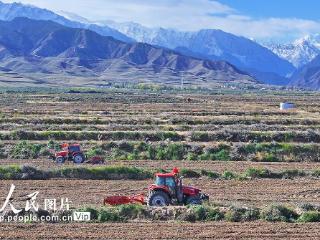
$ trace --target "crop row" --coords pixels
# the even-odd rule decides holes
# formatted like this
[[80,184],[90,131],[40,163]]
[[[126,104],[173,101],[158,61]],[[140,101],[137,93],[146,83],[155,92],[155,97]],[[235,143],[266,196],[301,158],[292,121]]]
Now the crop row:
[[191,206],[176,208],[151,208],[138,205],[124,205],[116,207],[93,208],[91,207],[80,209],[80,211],[84,211],[91,212],[92,221],[101,222],[124,222],[140,219],[138,220],[167,221],[186,221],[190,222],[219,221],[240,222],[244,222],[261,220],[271,222],[320,222],[320,212],[318,207],[308,204],[304,204],[296,209],[283,205],[272,205],[262,208],[238,207],[231,206],[227,207],[221,207],[212,205],[196,206]]
[[231,131],[236,131],[240,129],[247,132],[260,131],[266,132],[271,131],[278,131],[282,132],[289,131],[303,131],[318,130],[320,129],[320,125],[287,125],[289,126],[281,125],[268,125],[261,123],[262,124],[244,125],[239,124],[231,125],[216,125],[212,124],[200,125],[178,125],[162,124],[150,125],[128,124],[116,124],[118,123],[103,125],[99,125],[83,124],[79,125],[67,124],[52,124],[48,125],[44,124],[26,124],[0,124],[0,131],[18,131],[20,130],[29,132],[36,131],[36,132],[43,131],[60,131],[69,132],[82,131],[89,132],[87,131],[104,132],[110,131],[114,132],[119,131],[125,132],[132,131],[169,131],[184,132],[188,131],[199,132],[204,132],[209,131],[209,132],[226,130]]
[[[258,221],[259,220],[271,222],[286,222],[293,223],[297,222],[301,223],[312,222],[320,222],[320,212],[318,207],[308,204],[301,205],[294,209],[291,207],[283,205],[272,205],[261,208],[240,207],[211,205],[196,206],[176,207],[166,207],[156,208],[139,205],[132,205],[122,205],[114,207],[85,207],[75,210],[78,212],[90,212],[91,218],[90,222],[97,222],[99,223],[110,222],[147,221],[176,221],[199,222],[219,221],[238,222]],[[59,219],[63,219],[64,216],[72,216],[72,211],[59,211],[54,213],[44,210],[40,210],[34,213],[27,212],[23,212],[18,215],[18,219],[24,219],[24,216],[28,216],[28,219],[35,219],[30,216],[36,215],[40,219],[47,219],[41,217],[49,217],[54,224],[55,215]],[[9,216],[12,212],[5,212],[4,217]]]
[[320,143],[320,132],[316,130],[300,131],[272,132],[234,131],[222,130],[224,131],[210,132],[193,132],[184,134],[171,131],[164,132],[160,131],[156,132],[130,131],[101,132],[89,131],[74,132],[74,131],[65,132],[61,131],[42,131],[38,132],[28,131],[20,131],[4,132],[0,133],[0,140],[51,140],[49,139],[58,140],[96,140],[113,141],[130,140],[137,141],[141,140],[154,141],[162,141],[166,140],[175,141],[184,141],[188,139],[194,142],[217,142],[221,141],[230,142],[281,142]]
[[[236,118],[228,119],[230,118],[210,119],[197,119],[189,117],[178,117],[180,118],[170,117],[169,121],[168,119],[161,120],[155,119],[149,116],[146,119],[146,117],[135,114],[133,118],[129,118],[127,113],[126,116],[118,116],[112,115],[113,118],[103,118],[95,116],[82,116],[80,119],[78,116],[74,117],[66,116],[63,118],[58,118],[54,117],[50,118],[41,118],[40,116],[36,117],[35,116],[26,118],[16,117],[4,118],[0,118],[0,124],[6,124],[11,123],[23,125],[24,124],[49,124],[47,125],[56,124],[69,124],[74,125],[78,124],[97,125],[116,124],[145,125],[157,125],[161,124],[178,125],[190,125],[188,126],[207,125],[209,124],[214,125],[219,125],[219,126],[240,124],[243,125],[252,125],[256,124],[275,125],[320,125],[320,121],[313,119],[291,119],[281,118],[281,116],[276,116],[280,118],[273,119],[257,117],[253,118]],[[171,116],[173,115],[169,113],[167,113]]]
[[[42,170],[29,166],[21,166],[11,165],[13,166],[0,167],[0,180],[44,180],[60,178],[65,179],[103,180],[118,180],[122,179],[129,180],[143,180],[152,178],[156,172],[166,172],[166,170],[160,169],[154,171],[141,169],[141,168],[118,166],[96,167],[69,167],[51,170]],[[320,178],[320,170],[316,170],[309,172],[298,170],[287,170],[280,172],[273,172],[267,169],[248,168],[244,173],[239,174],[228,171],[223,172],[222,174],[215,172],[204,170],[199,171],[188,169],[181,169],[181,175],[187,178],[195,178],[206,177],[210,179],[231,180],[235,179],[240,180],[245,180],[261,178],[266,179],[284,179],[282,178],[290,179],[299,177],[309,177]]]
[[[154,143],[142,141],[135,142],[119,141],[121,142],[89,143],[86,147],[87,149],[86,154],[88,158],[99,156],[111,161],[118,160],[178,160],[201,161],[207,160],[216,161],[244,161],[267,162],[316,162],[320,161],[320,145],[316,144],[269,143],[235,143],[231,144],[223,143],[217,143],[213,145],[177,143],[170,143],[166,142]],[[18,142],[13,145],[0,145],[0,159],[5,159],[9,158],[18,159],[35,159],[41,157],[47,157],[51,156],[53,150],[60,151],[60,144],[52,140],[46,144],[33,143],[26,141],[22,141]]]

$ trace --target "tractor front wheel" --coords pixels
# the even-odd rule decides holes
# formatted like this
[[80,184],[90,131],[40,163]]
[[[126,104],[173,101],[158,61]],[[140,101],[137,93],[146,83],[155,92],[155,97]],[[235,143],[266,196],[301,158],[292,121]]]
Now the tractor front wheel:
[[170,200],[169,196],[165,192],[159,191],[155,191],[151,193],[148,199],[148,205],[151,206],[159,207],[164,206],[168,206],[170,204]]
[[200,197],[196,196],[191,196],[187,198],[186,203],[188,205],[201,205],[202,203],[202,199],[201,201]]
[[82,154],[78,154],[73,157],[73,162],[76,164],[82,164],[85,160],[84,156]]
[[57,157],[55,160],[57,164],[64,164],[65,160],[65,158],[63,157]]

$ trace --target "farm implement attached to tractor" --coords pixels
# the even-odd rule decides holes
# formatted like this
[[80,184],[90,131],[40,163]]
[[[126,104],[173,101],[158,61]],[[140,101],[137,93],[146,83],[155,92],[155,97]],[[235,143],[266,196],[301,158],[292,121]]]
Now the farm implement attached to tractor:
[[134,196],[111,196],[104,199],[104,205],[112,205],[135,204],[141,204],[151,206],[157,206],[180,205],[187,205],[191,204],[196,205],[201,205],[205,201],[209,201],[209,196],[202,193],[200,189],[193,187],[183,185],[183,178],[179,176],[179,171],[176,167],[171,173],[159,173],[155,174],[155,182],[148,187],[148,196],[146,197],[142,194]]

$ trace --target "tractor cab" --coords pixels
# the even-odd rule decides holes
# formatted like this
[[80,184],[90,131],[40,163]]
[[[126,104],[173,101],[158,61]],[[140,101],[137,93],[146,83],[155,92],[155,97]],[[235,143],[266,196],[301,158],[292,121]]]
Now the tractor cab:
[[153,186],[159,188],[157,189],[162,189],[170,193],[170,195],[176,195],[179,188],[180,182],[182,181],[178,176],[178,175],[171,173],[165,173],[163,174],[160,173],[156,174],[155,182]]
[[80,145],[78,144],[71,144],[73,145],[66,144],[62,144],[61,147],[62,150],[56,153],[56,157],[61,156],[68,157],[72,156],[72,154],[76,153],[80,153],[81,151]]
[[76,153],[81,152],[81,148],[79,144],[72,144],[74,145],[70,145],[66,147],[66,151],[67,151],[72,154],[72,153]]
[[179,170],[176,168],[170,173],[157,173],[155,177],[155,183],[149,186],[149,191],[148,204],[151,206],[163,206],[172,204],[176,203],[180,205],[183,204],[201,204],[203,200],[207,200],[207,196],[201,194],[201,190],[193,187],[183,186],[182,178],[179,174]]

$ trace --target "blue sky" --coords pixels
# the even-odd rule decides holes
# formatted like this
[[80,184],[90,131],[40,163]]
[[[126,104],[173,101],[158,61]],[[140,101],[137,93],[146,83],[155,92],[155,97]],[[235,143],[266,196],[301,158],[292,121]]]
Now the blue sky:
[[237,10],[242,14],[249,15],[253,17],[262,18],[274,17],[285,18],[296,18],[307,19],[320,20],[319,10],[320,10],[320,0],[219,0],[220,3],[228,5]]
[[[120,22],[133,21],[149,27],[160,27],[173,28],[188,31],[194,31],[205,28],[210,29],[219,29],[239,35],[254,39],[260,40],[291,41],[309,34],[320,33],[320,16],[317,12],[320,8],[320,0],[115,0],[18,0],[23,3],[28,3],[55,11],[66,11],[74,13],[96,22],[108,20],[112,20]],[[5,2],[13,2],[17,0],[2,0]]]

